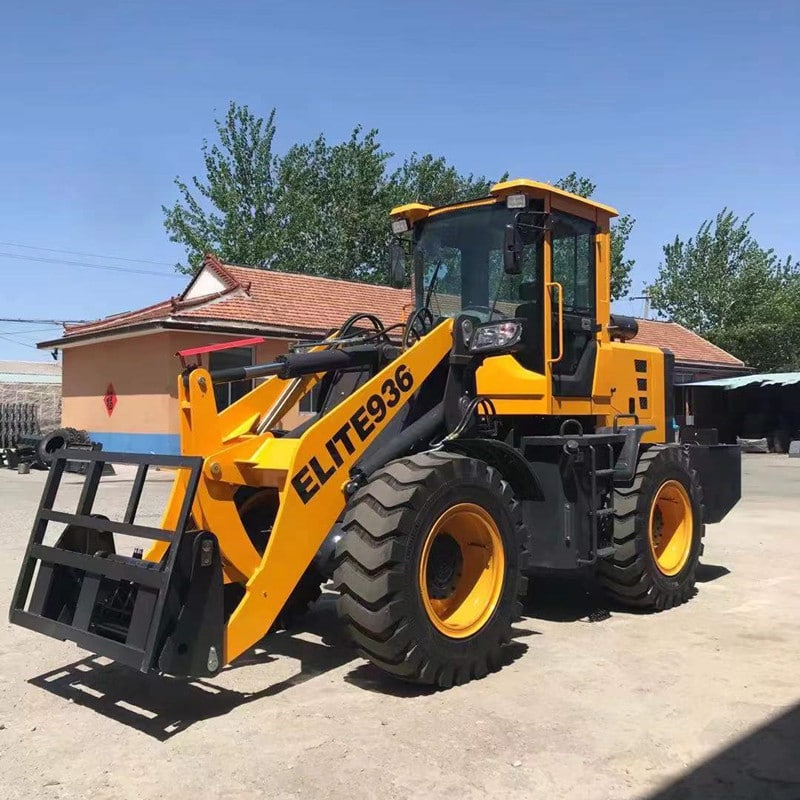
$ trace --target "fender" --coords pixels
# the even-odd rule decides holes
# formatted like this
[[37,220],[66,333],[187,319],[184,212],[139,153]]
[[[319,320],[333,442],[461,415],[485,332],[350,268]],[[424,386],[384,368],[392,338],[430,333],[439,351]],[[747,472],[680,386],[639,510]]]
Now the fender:
[[544,500],[545,498],[538,479],[528,462],[518,450],[502,441],[487,439],[460,439],[444,442],[442,449],[478,459],[496,468],[509,483],[518,499],[529,500]]

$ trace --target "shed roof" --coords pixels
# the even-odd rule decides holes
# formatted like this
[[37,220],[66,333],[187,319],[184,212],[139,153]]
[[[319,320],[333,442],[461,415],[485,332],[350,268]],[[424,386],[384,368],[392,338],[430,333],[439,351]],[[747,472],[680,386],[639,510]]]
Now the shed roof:
[[0,360],[0,373],[10,373],[34,375],[61,375],[61,364],[53,361],[30,361]]
[[0,383],[27,384],[61,384],[61,363],[52,362],[10,361],[2,360],[0,364]]
[[747,375],[735,377],[703,381],[688,384],[684,386],[697,387],[715,387],[727,390],[742,388],[746,386],[786,386],[800,384],[800,372],[787,372],[785,373],[768,373]]

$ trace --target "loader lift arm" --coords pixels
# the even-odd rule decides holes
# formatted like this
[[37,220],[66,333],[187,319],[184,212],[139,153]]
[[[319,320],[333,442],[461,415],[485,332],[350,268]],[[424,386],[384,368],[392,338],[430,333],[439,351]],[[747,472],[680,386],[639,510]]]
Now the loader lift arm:
[[[294,373],[273,377],[218,415],[215,407],[212,376],[204,369],[195,369],[179,384],[183,453],[205,457],[193,508],[194,523],[203,530],[225,531],[222,555],[226,581],[246,582],[244,596],[228,620],[225,632],[224,663],[229,662],[264,637],[346,505],[345,488],[352,470],[371,445],[452,347],[452,321],[448,319],[386,366],[343,401],[305,430],[299,438],[278,437],[267,431],[260,434],[239,433],[257,426],[257,418],[277,400]],[[265,552],[259,557],[242,524],[233,497],[241,485],[275,488],[278,494],[278,510]],[[172,519],[182,496],[180,478],[164,519]]]

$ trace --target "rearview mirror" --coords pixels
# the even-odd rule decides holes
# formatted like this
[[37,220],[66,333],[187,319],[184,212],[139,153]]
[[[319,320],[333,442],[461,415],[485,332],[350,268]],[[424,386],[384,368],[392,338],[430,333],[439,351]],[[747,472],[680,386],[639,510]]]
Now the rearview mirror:
[[509,275],[519,275],[522,271],[522,257],[524,248],[524,244],[522,236],[518,228],[514,224],[510,224],[505,227],[504,242],[504,272]]
[[403,288],[406,280],[405,251],[403,244],[395,238],[390,245],[390,285],[395,288]]

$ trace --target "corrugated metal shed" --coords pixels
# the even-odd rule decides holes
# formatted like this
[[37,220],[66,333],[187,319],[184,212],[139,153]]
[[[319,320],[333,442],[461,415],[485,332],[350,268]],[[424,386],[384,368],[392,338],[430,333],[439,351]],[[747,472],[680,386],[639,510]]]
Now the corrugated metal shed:
[[715,387],[730,390],[752,385],[769,386],[787,386],[800,383],[800,372],[789,372],[785,373],[757,374],[690,383],[685,385],[689,387]]

